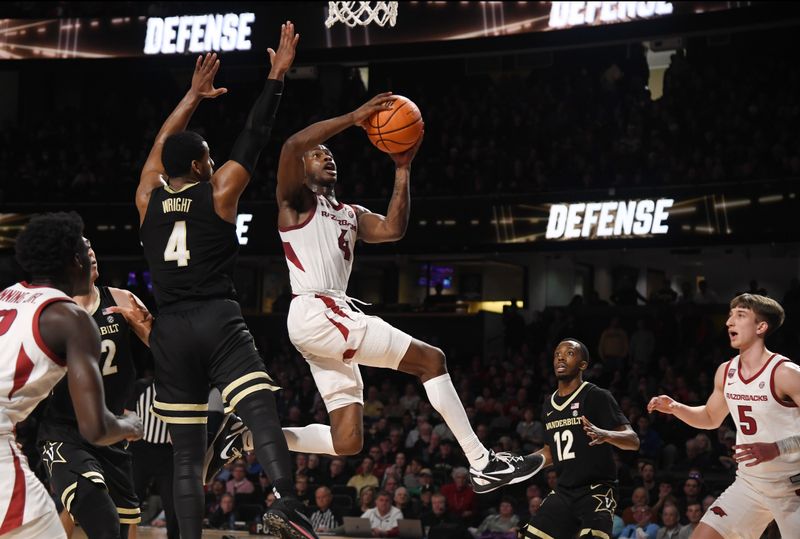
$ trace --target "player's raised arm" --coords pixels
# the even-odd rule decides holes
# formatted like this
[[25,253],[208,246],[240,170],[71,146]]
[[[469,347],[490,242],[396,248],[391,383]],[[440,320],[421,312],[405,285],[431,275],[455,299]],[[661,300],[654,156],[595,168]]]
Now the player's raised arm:
[[726,362],[718,367],[715,377],[715,386],[712,394],[705,405],[699,406],[688,406],[680,403],[666,395],[654,396],[648,404],[648,412],[657,411],[668,414],[673,414],[681,420],[694,428],[710,430],[718,428],[729,413],[725,400],[723,390]]
[[249,113],[244,127],[234,144],[229,160],[214,174],[211,181],[214,186],[214,195],[217,212],[225,219],[230,220],[235,219],[238,202],[254,171],[261,152],[268,143],[283,90],[284,75],[292,66],[299,37],[295,32],[294,25],[290,20],[281,25],[280,42],[277,51],[268,48],[271,67],[264,89],[255,102]]
[[103,384],[99,368],[101,351],[99,334],[97,327],[88,313],[75,304],[60,302],[47,307],[43,312],[39,321],[39,330],[43,339],[52,350],[61,352],[66,356],[69,391],[72,399],[80,433],[86,440],[95,445],[110,445],[125,439],[132,440],[140,438],[142,433],[141,423],[135,414],[117,418],[106,408]]
[[141,172],[139,185],[136,192],[135,202],[140,215],[140,224],[144,219],[151,192],[162,185],[162,180],[166,174],[161,158],[164,143],[169,136],[185,130],[189,121],[200,102],[206,98],[215,98],[227,92],[227,88],[214,88],[214,78],[220,66],[216,53],[210,53],[197,58],[190,88],[186,94],[166,120],[156,136],[155,141]]
[[306,152],[323,143],[333,136],[350,127],[362,124],[374,113],[383,110],[390,110],[392,101],[391,92],[384,92],[374,97],[354,111],[343,115],[315,123],[292,135],[282,146],[278,169],[278,183],[276,193],[277,200],[279,207],[289,206],[293,208],[304,188],[305,172],[303,157]]
[[424,131],[414,146],[404,152],[391,155],[396,167],[394,188],[386,216],[368,212],[360,208],[356,208],[358,215],[358,237],[368,243],[378,243],[398,241],[405,235],[410,214],[410,174],[411,164],[422,142]]

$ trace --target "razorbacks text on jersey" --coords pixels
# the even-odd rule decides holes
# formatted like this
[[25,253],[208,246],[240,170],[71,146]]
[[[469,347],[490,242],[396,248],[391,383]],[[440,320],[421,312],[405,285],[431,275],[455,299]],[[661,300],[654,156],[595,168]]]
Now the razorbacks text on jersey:
[[[98,302],[90,312],[99,329],[101,340],[101,355],[99,369],[102,375],[106,407],[116,415],[122,415],[126,404],[132,395],[135,379],[135,367],[130,351],[130,327],[121,314],[106,312],[108,307],[117,305],[108,287],[98,287],[99,296]],[[42,418],[38,435],[40,441],[50,440],[69,441],[81,444],[88,444],[80,434],[66,379],[62,379],[56,386]]]
[[152,277],[154,296],[159,307],[185,300],[220,299],[236,299],[232,277],[239,248],[235,224],[223,220],[214,210],[213,187],[208,181],[189,184],[178,190],[165,186],[152,192],[144,220],[140,228],[140,236]]
[[55,302],[74,302],[58,289],[30,285],[23,282],[11,286],[0,292],[0,536],[32,521],[55,509],[52,501],[41,483],[29,469],[26,458],[16,446],[13,434],[14,427],[31,413],[38,403],[48,396],[53,388],[66,372],[66,361],[48,348],[39,331],[39,318],[45,307]]
[[[760,371],[748,379],[743,378],[740,363],[740,356],[736,356],[726,365],[723,391],[732,417],[737,426],[737,444],[744,444],[760,442],[772,443],[789,435],[800,432],[800,409],[796,403],[779,399],[775,391],[775,371],[780,364],[791,360],[774,353]],[[786,480],[800,471],[800,452],[787,455],[781,455],[770,461],[757,464],[753,466],[738,466],[737,475],[768,481]]]
[[617,481],[616,467],[613,458],[613,450],[611,444],[589,445],[590,440],[583,430],[581,415],[600,428],[614,430],[629,423],[610,392],[591,383],[584,381],[573,393],[565,397],[560,397],[556,391],[544,402],[542,420],[545,427],[545,440],[549,447],[558,477],[559,486],[570,488],[603,482],[612,483]]
[[332,291],[344,293],[347,287],[353,263],[358,227],[357,216],[353,206],[341,203],[336,207],[322,195],[315,195],[315,205],[303,223],[288,227],[278,227],[289,271],[292,290],[294,294]]

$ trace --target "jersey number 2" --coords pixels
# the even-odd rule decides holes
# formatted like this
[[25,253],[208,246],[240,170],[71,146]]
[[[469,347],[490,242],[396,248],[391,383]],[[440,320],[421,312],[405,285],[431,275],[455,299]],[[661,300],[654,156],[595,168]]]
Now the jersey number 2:
[[343,251],[344,255],[344,259],[348,261],[351,259],[351,251],[349,241],[346,237],[347,231],[346,229],[342,229],[338,240],[339,248]]
[[752,406],[744,406],[740,405],[738,408],[738,412],[741,432],[745,435],[754,435],[757,431],[757,424],[755,419],[747,415],[747,412],[752,412]]
[[167,243],[164,253],[164,261],[177,261],[178,268],[187,266],[190,259],[190,252],[187,248],[187,238],[186,221],[176,221]]
[[[559,461],[574,459],[576,455],[572,450],[572,446],[574,440],[572,432],[568,430],[556,432],[554,436],[556,443],[557,452]],[[562,447],[562,442],[563,444],[563,450]]]
[[105,376],[114,374],[118,372],[118,367],[113,363],[116,353],[116,346],[113,340],[106,339],[101,342],[101,354],[107,354],[103,363],[102,371],[102,375]]

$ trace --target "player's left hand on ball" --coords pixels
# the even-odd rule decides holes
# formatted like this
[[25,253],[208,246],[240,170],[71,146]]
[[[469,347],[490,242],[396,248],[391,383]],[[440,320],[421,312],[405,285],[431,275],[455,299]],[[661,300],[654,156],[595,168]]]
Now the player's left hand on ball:
[[412,147],[405,151],[400,153],[390,154],[390,156],[395,163],[396,167],[398,168],[410,165],[416,155],[424,137],[424,127],[417,142]]
[[780,453],[777,444],[773,443],[758,443],[734,445],[733,450],[735,451],[734,460],[739,463],[749,462],[744,466],[749,467],[754,466],[760,463],[770,461],[778,457]]
[[585,416],[581,416],[584,431],[590,439],[589,446],[599,445],[606,442],[608,438],[607,432],[603,429],[601,429],[593,425]]

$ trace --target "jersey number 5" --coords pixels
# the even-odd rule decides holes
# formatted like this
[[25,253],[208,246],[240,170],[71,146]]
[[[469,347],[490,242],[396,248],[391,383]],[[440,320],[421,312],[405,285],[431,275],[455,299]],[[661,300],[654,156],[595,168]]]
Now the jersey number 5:
[[347,231],[346,229],[342,229],[338,240],[339,248],[343,251],[344,255],[344,259],[348,261],[351,259],[351,251],[349,241],[346,237]]
[[190,252],[187,248],[187,238],[186,221],[176,221],[167,243],[164,253],[164,260],[168,262],[173,261],[177,262],[178,267],[186,267],[190,258]]
[[741,432],[745,435],[754,435],[757,431],[757,424],[754,418],[745,414],[752,411],[752,406],[746,406],[740,405],[738,408],[738,413]]
[[572,432],[568,430],[556,432],[554,436],[556,443],[557,452],[559,461],[574,459],[576,455],[572,450],[572,446],[574,440]]

